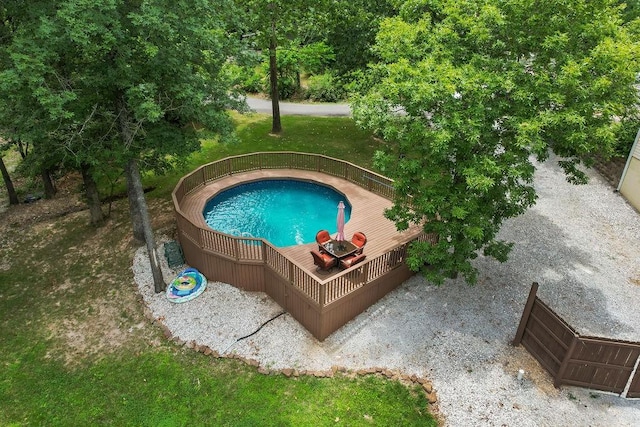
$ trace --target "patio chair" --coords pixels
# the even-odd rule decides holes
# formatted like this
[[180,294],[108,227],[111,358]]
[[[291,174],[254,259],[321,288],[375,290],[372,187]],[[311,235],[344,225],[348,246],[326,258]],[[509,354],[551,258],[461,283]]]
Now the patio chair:
[[359,248],[355,253],[358,254],[362,254],[364,247],[367,242],[367,239],[365,234],[361,232],[355,232],[352,237],[351,242],[352,243]]
[[316,271],[321,270],[327,271],[331,269],[337,265],[337,258],[332,256],[327,253],[321,253],[312,249],[310,252],[313,258],[315,266],[317,266]]
[[323,245],[328,242],[331,241],[331,237],[328,231],[326,230],[321,230],[317,232],[316,237],[316,241],[318,245],[319,251],[322,253],[326,252],[324,249]]
[[354,254],[341,259],[340,262],[340,267],[344,269],[350,268],[351,267],[357,264],[362,261],[366,258],[366,254]]

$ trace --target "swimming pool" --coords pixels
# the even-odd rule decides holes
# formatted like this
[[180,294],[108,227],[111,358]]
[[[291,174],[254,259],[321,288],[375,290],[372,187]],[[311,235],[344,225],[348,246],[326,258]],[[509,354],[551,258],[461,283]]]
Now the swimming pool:
[[330,187],[317,183],[291,179],[275,179],[273,180],[263,180],[242,184],[220,192],[207,202],[203,211],[205,221],[211,229],[238,236],[265,238],[274,246],[282,247],[315,242],[316,232],[324,228],[332,234],[336,232],[337,205],[342,200],[345,204],[345,223],[350,219],[351,205],[344,195]]

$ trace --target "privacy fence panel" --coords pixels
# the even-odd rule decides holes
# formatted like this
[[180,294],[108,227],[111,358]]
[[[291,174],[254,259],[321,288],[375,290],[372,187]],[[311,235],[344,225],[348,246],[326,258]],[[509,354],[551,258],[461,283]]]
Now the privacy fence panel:
[[563,384],[578,386],[622,394],[626,393],[626,397],[640,397],[640,373],[637,367],[640,359],[640,343],[593,337],[582,337],[558,315],[536,296],[538,284],[533,283],[513,345],[522,344],[554,378],[554,385],[557,387]]
[[559,372],[563,361],[576,334],[574,330],[561,318],[542,302],[538,300],[532,309],[522,341],[523,346],[538,359],[543,366],[550,372],[555,375]]
[[626,342],[619,342],[614,340],[586,337],[580,337],[578,342],[567,364],[567,368],[562,379],[563,384],[573,385],[617,393],[623,392],[640,353],[640,345]]

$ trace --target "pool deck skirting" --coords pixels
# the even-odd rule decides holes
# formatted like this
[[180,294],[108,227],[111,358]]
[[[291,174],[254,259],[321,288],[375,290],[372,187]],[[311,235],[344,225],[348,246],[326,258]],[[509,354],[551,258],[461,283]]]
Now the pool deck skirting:
[[[418,238],[426,238],[417,226],[403,232],[398,232],[394,223],[384,217],[384,210],[392,206],[390,200],[367,190],[357,183],[332,175],[311,170],[275,168],[253,170],[223,176],[199,186],[179,199],[174,193],[179,240],[188,264],[200,270],[209,280],[227,283],[244,290],[265,292],[302,324],[317,339],[322,340],[387,294],[413,275],[404,262],[407,243]],[[206,224],[203,213],[206,203],[220,191],[244,183],[258,180],[283,178],[305,180],[328,185],[344,195],[352,205],[351,218],[345,225],[345,237],[349,240],[355,231],[363,232],[368,238],[364,251],[367,257],[365,261],[347,270],[335,268],[328,272],[317,271],[309,251],[317,247],[316,243],[277,248],[261,240],[243,239],[212,231]]]

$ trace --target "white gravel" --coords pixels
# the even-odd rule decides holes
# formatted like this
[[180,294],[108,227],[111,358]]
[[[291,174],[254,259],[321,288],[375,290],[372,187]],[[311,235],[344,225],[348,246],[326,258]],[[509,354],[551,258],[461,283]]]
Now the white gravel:
[[[523,216],[506,222],[500,237],[516,243],[508,262],[501,264],[491,259],[478,258],[476,264],[480,272],[478,284],[472,288],[460,280],[450,280],[440,287],[433,286],[419,276],[414,277],[322,342],[316,340],[288,314],[278,317],[248,339],[237,342],[283,310],[265,294],[244,292],[224,283],[209,282],[206,292],[189,302],[176,305],[154,291],[144,247],[137,251],[133,265],[135,280],[147,306],[176,336],[185,341],[195,341],[225,355],[234,354],[258,361],[264,368],[326,371],[337,365],[352,370],[382,367],[432,380],[438,399],[439,410],[448,426],[640,426],[640,401],[574,387],[553,388],[551,379],[523,348],[511,345],[532,281],[541,283],[538,295],[581,334],[640,341],[640,215],[595,172],[590,173],[591,181],[586,187],[567,184],[563,175],[553,160],[537,166],[536,185],[540,200]],[[525,369],[524,381],[516,380],[518,369]],[[165,269],[167,281],[177,272]]]

